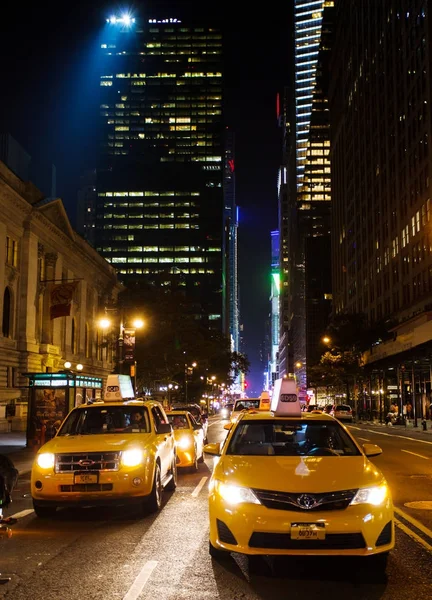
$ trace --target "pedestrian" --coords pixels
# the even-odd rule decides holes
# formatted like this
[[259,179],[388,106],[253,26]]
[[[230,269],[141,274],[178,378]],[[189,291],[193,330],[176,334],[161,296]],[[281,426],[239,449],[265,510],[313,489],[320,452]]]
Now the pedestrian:
[[406,412],[408,421],[412,420],[411,419],[412,409],[413,408],[411,403],[408,401],[406,405]]
[[18,471],[15,467],[11,459],[6,455],[0,453],[0,510],[8,506],[12,500],[11,496],[18,479]]

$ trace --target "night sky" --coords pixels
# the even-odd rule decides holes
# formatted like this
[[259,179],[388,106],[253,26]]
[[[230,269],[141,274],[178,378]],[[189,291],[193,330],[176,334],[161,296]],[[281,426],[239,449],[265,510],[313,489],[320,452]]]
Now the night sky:
[[[98,38],[106,17],[128,7],[137,8],[140,3],[124,4],[79,0],[74,2],[62,2],[50,7],[51,3],[10,3],[2,9],[0,40],[2,63],[2,81],[0,97],[0,132],[9,132],[32,157],[32,179],[46,195],[50,196],[51,164],[55,163],[57,179],[56,193],[63,200],[71,222],[75,225],[75,204],[79,178],[83,171],[94,166],[96,153],[95,130],[98,103],[97,58]],[[277,3],[268,3],[268,12],[240,12],[233,2],[158,2],[144,2],[148,18],[154,15],[181,18],[205,10],[204,14],[223,18],[226,32],[225,102],[227,123],[236,133],[236,165],[237,203],[240,209],[239,246],[239,270],[241,321],[244,325],[244,349],[251,360],[248,395],[260,394],[262,386],[262,368],[260,354],[269,310],[270,276],[270,231],[277,228],[277,174],[282,155],[281,134],[276,118],[276,95],[287,84],[290,48],[288,38],[288,9],[281,10]]]

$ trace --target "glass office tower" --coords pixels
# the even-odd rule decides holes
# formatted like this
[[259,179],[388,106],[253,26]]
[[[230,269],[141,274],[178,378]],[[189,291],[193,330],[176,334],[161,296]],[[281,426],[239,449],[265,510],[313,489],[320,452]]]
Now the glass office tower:
[[143,280],[169,286],[174,274],[198,307],[199,317],[209,321],[209,325],[221,329],[223,312],[224,138],[222,107],[222,36],[219,28],[173,19],[151,19],[145,22],[128,15],[110,17],[106,23],[104,40],[101,46],[102,57],[100,79],[100,156],[97,170],[96,249],[118,269],[120,279],[127,287],[138,286]]

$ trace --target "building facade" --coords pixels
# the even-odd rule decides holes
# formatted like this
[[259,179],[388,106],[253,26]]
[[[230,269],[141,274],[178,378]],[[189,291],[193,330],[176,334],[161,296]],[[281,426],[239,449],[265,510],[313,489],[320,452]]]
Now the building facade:
[[432,280],[431,196],[432,168],[431,136],[432,20],[429,3],[422,0],[390,0],[384,3],[367,0],[360,3],[350,0],[337,3],[335,45],[332,66],[333,80],[330,94],[332,123],[332,200],[334,225],[332,235],[333,289],[334,310],[338,314],[345,312],[365,314],[372,328],[382,323],[392,336],[389,340],[378,339],[364,358],[373,378],[370,389],[365,391],[370,403],[372,392],[382,388],[387,407],[391,389],[395,391],[401,411],[408,394],[419,415],[425,412],[425,396],[430,395]]
[[[101,149],[97,170],[97,193],[95,247],[117,270],[120,280],[128,287],[137,287],[143,280],[169,286],[173,275],[180,275],[185,292],[197,306],[196,318],[210,327],[223,330],[228,277],[224,276],[225,266],[235,260],[224,256],[224,250],[236,249],[234,242],[227,245],[224,239],[227,213],[224,203],[224,184],[225,136],[222,105],[222,35],[220,29],[207,24],[190,22],[184,23],[177,19],[151,19],[147,22],[126,16],[108,18],[101,47],[100,104]],[[229,228],[236,228],[232,217]]]
[[[104,340],[97,321],[105,306],[114,304],[122,287],[118,282],[115,269],[72,229],[60,198],[44,200],[40,191],[30,183],[20,179],[0,161],[0,203],[2,216],[0,220],[0,313],[2,317],[0,339],[0,432],[10,428],[25,430],[29,395],[29,380],[24,373],[55,373],[64,369],[64,361],[70,361],[72,370],[81,363],[83,374],[104,379],[112,370],[114,364],[112,352]],[[76,282],[71,304],[70,316],[51,318],[53,286],[64,282]]]
[[331,27],[334,2],[330,0],[311,2],[307,0],[295,0],[293,10],[293,35],[294,59],[293,80],[285,98],[285,109],[282,125],[285,129],[284,167],[281,171],[279,201],[279,220],[281,236],[281,267],[282,271],[279,364],[280,375],[295,372],[301,391],[306,394],[308,367],[319,361],[319,338],[325,330],[331,313],[331,270],[330,247],[331,211],[330,137],[330,125],[328,99],[328,63],[331,45]]

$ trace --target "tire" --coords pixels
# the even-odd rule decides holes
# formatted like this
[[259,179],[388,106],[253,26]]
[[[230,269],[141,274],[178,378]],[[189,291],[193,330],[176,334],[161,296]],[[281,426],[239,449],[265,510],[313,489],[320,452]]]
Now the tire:
[[144,501],[144,506],[145,512],[152,513],[159,511],[161,507],[162,503],[162,488],[161,471],[159,463],[156,463],[153,483],[152,490],[150,494]]
[[174,491],[176,489],[177,485],[177,464],[176,455],[174,455],[172,461],[171,470],[170,470],[173,476],[170,480],[166,486],[166,489],[170,491]]
[[226,560],[231,557],[230,556],[230,552],[228,551],[222,550],[217,548],[212,545],[210,541],[209,542],[209,553],[211,557],[217,560]]
[[381,553],[368,558],[368,565],[369,569],[378,574],[384,573],[386,571],[389,552],[385,553]]
[[55,516],[57,510],[57,506],[42,506],[33,501],[33,506],[35,513],[38,518],[51,518]]

